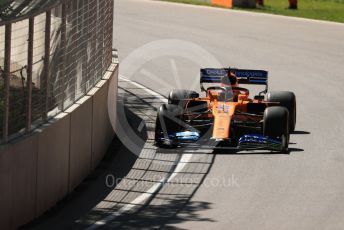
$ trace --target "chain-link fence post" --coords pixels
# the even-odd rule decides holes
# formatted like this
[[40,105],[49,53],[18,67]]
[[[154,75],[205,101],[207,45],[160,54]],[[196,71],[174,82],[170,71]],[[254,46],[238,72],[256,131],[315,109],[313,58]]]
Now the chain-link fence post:
[[29,19],[28,49],[27,76],[27,98],[26,104],[27,102],[26,109],[26,131],[27,133],[31,131],[32,115],[32,79],[33,51],[34,31],[34,17],[30,17]]
[[9,125],[9,113],[10,103],[9,99],[10,95],[10,79],[11,59],[11,50],[12,28],[12,24],[7,24],[5,27],[5,42],[4,73],[4,92],[3,113],[3,141],[6,142],[8,141]]
[[51,29],[51,9],[46,12],[45,32],[45,45],[44,66],[43,79],[44,85],[43,97],[44,105],[44,110],[42,115],[43,119],[43,121],[47,121],[48,114],[49,108],[49,93],[50,89],[49,84],[50,70],[49,66],[50,62],[50,39],[51,33],[50,35]]

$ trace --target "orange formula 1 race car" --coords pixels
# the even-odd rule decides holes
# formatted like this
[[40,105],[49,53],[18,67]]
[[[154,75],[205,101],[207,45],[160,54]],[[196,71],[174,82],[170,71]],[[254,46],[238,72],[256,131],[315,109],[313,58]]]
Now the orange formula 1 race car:
[[[155,137],[155,144],[160,147],[177,147],[184,146],[204,148],[208,147],[213,148],[220,148],[238,150],[267,150],[284,152],[288,152],[289,139],[290,133],[294,131],[296,123],[296,98],[294,93],[285,91],[277,92],[268,92],[268,72],[263,70],[227,69],[212,69],[201,69],[201,76],[200,78],[201,90],[206,96],[201,98],[198,92],[187,90],[172,90],[168,99],[168,104],[164,104],[159,108],[156,122]],[[249,89],[241,87],[242,84],[259,85],[265,86],[265,89],[253,98],[249,98]],[[207,89],[204,85],[208,85]]]

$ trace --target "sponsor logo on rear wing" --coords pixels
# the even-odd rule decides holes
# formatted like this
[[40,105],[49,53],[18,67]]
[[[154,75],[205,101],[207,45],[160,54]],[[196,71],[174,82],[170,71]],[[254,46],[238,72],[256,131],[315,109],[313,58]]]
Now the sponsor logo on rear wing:
[[201,75],[200,82],[203,83],[221,83],[222,77],[228,76],[228,69],[219,69],[211,68],[207,68],[205,69],[201,69]]
[[239,69],[221,68],[223,69],[207,68],[205,69],[201,69],[201,75],[200,82],[203,83],[221,83],[222,77],[224,77],[228,76],[229,71],[236,75],[240,84],[246,84],[267,85],[268,83],[268,72],[264,70],[257,70]]
[[238,79],[240,85],[241,84],[248,84],[267,85],[268,83],[268,72],[263,70],[256,70],[238,69],[230,69],[231,72],[235,74]]

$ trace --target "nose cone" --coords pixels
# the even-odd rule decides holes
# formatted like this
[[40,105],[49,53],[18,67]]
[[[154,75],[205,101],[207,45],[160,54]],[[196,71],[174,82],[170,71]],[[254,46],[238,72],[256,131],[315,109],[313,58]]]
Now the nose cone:
[[213,112],[214,120],[213,133],[212,138],[215,139],[222,139],[222,140],[231,138],[230,137],[230,125],[233,114],[234,116],[235,108],[235,104],[230,102],[220,102],[216,101],[213,106]]

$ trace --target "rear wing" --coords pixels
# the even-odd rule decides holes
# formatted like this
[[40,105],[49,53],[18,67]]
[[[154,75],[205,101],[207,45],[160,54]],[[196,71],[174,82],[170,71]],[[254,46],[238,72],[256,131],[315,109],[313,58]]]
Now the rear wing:
[[222,82],[222,78],[228,76],[230,72],[234,74],[237,78],[239,84],[266,85],[266,90],[267,92],[268,82],[268,72],[264,70],[255,70],[243,69],[221,68],[206,68],[200,70],[201,74],[200,78],[201,88],[203,89],[202,83],[220,83]]

